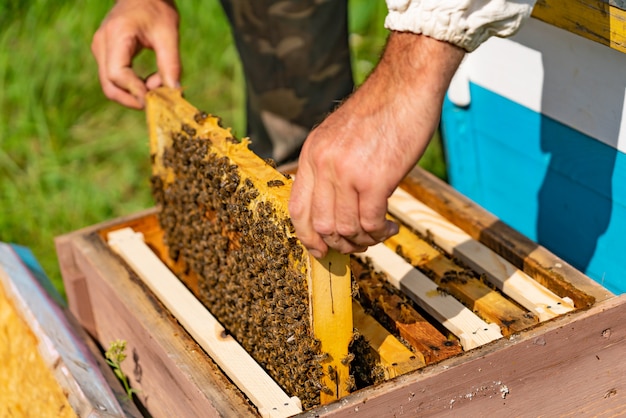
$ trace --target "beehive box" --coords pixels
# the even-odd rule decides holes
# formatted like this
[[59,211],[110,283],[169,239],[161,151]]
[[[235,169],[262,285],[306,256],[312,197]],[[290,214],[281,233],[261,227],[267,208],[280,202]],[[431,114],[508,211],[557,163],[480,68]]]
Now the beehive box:
[[[403,182],[402,189],[432,208],[475,240],[483,244],[559,296],[573,301],[576,310],[516,331],[514,324],[501,321],[500,328],[506,336],[447,358],[431,347],[421,350],[428,363],[425,367],[358,390],[335,402],[302,412],[302,416],[391,416],[404,414],[425,416],[448,413],[470,415],[512,414],[524,416],[576,413],[596,414],[618,410],[624,403],[624,366],[622,360],[626,327],[621,319],[626,312],[623,296],[618,298],[552,254],[520,235],[428,173],[416,168]],[[195,341],[139,278],[107,245],[106,237],[109,232],[128,227],[142,233],[149,246],[164,260],[168,256],[161,243],[163,233],[157,221],[157,209],[152,209],[125,218],[113,220],[59,237],[56,244],[71,309],[91,335],[103,344],[116,339],[126,339],[131,354],[125,368],[142,405],[153,416],[258,416],[259,412]],[[434,299],[454,294],[455,298],[464,299],[454,280],[444,274],[437,279],[441,289],[430,295]],[[468,245],[466,241],[450,249],[451,260],[462,257]],[[471,309],[485,312],[485,298],[473,296]],[[399,252],[411,260],[410,250],[405,243]],[[426,313],[434,328],[442,328]],[[399,330],[403,323],[395,320]],[[429,269],[436,270],[436,261]]]

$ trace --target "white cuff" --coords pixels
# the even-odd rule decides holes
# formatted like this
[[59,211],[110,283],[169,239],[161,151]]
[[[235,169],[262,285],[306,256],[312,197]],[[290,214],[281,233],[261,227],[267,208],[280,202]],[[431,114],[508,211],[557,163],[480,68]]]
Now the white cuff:
[[410,32],[424,35],[454,44],[470,52],[491,36],[507,37],[513,35],[519,28],[522,23],[531,13],[536,0],[386,0],[389,12],[385,21],[385,28],[395,31]]

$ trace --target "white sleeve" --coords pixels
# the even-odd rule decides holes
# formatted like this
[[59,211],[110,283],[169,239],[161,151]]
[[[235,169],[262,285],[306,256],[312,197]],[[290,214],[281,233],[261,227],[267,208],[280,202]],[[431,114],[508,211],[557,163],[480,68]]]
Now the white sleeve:
[[536,0],[386,0],[389,12],[385,21],[385,28],[395,31],[411,32],[424,35],[454,44],[470,52],[475,49],[490,36],[506,37],[514,34],[526,18],[530,16]]

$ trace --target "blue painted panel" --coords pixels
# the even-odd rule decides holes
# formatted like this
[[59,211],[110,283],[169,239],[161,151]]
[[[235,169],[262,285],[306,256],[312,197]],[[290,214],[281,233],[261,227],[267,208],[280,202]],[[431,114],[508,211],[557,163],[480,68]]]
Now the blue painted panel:
[[449,179],[452,186],[490,211],[510,225],[555,253],[615,293],[626,293],[626,155],[609,146],[472,83],[470,87],[472,102],[468,108],[459,108],[446,100],[442,121],[442,129],[448,162]]

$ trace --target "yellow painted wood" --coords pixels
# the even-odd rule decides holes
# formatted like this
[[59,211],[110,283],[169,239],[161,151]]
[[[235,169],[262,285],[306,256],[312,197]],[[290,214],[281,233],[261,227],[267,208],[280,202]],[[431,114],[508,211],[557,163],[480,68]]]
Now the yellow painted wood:
[[331,393],[321,392],[320,400],[323,405],[349,394],[349,364],[341,361],[348,356],[348,347],[353,336],[352,317],[351,278],[349,266],[349,256],[341,254],[335,251],[329,251],[326,257],[318,260],[311,256],[311,273],[310,277],[312,318],[314,334],[321,342],[321,351],[329,354],[322,363],[324,369],[324,375],[321,383],[330,389]]
[[358,302],[353,301],[353,311],[354,325],[375,352],[384,370],[386,380],[416,370],[425,366],[425,359],[421,353],[414,353],[405,346],[370,315],[367,315],[362,306]]
[[626,54],[626,11],[600,0],[538,0],[531,15],[540,20],[602,44]]

